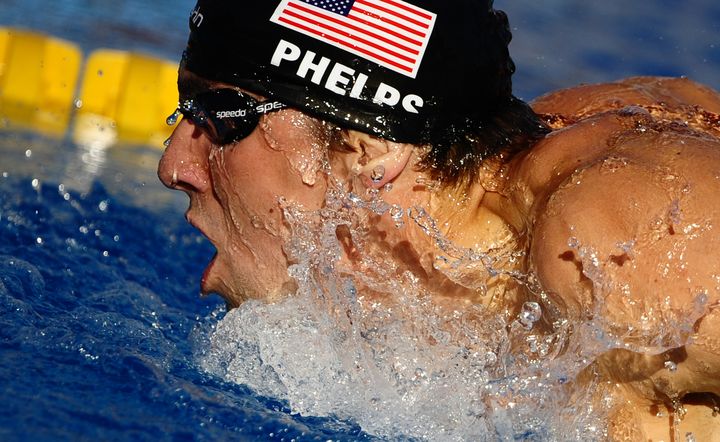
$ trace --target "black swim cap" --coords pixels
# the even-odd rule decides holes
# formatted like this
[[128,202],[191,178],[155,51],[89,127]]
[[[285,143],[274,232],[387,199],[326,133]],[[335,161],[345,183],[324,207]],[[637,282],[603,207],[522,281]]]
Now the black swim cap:
[[265,0],[242,2],[227,0],[199,0],[190,17],[191,32],[183,63],[186,69],[208,79],[229,83],[284,102],[310,114],[337,124],[399,142],[418,143],[438,143],[471,124],[479,127],[501,105],[511,99],[511,76],[515,69],[507,48],[511,36],[505,14],[492,8],[492,0]]

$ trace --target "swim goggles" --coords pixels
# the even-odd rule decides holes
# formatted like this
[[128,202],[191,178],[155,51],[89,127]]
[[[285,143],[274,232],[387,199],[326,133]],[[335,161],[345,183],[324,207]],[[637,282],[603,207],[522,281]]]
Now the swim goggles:
[[[180,114],[194,124],[204,129],[213,143],[219,145],[225,145],[233,143],[249,136],[257,126],[262,115],[283,109],[287,106],[281,102],[267,100],[261,102],[244,93],[232,88],[219,88],[200,93],[189,99],[181,99],[176,112],[168,118],[168,124],[174,124]],[[175,121],[171,121],[174,116]]]

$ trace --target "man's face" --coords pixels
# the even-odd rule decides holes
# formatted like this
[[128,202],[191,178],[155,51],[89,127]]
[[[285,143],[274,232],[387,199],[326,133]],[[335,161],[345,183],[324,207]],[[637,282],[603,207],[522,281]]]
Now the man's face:
[[[322,169],[327,147],[319,133],[317,122],[294,110],[285,109],[261,117],[258,125],[247,137],[226,146],[213,144],[209,131],[185,119],[179,123],[159,164],[158,175],[165,186],[183,191],[190,196],[190,206],[186,215],[189,222],[207,236],[218,252],[205,271],[201,284],[203,293],[217,292],[223,295],[230,306],[236,306],[248,299],[276,299],[294,290],[294,284],[287,273],[288,261],[282,247],[288,235],[287,227],[284,223],[280,200],[301,204],[307,210],[319,209],[324,201],[326,182]],[[228,87],[201,81],[191,73],[181,70],[179,80],[180,98],[191,98],[203,88]]]

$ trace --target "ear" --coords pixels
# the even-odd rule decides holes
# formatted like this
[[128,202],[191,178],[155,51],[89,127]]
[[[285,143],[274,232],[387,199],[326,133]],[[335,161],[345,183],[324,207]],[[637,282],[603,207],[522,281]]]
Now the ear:
[[346,167],[360,177],[367,187],[380,188],[400,175],[409,162],[414,147],[412,144],[398,143],[387,140],[352,130],[348,130],[343,133],[345,144],[353,149],[356,154],[346,155]]

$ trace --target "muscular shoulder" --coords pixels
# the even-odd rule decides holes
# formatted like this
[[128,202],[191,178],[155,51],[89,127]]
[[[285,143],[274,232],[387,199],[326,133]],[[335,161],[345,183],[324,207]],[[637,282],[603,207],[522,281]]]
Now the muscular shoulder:
[[[648,134],[624,141],[607,154],[576,169],[535,203],[533,217],[531,258],[545,287],[578,312],[585,314],[599,308],[622,323],[638,319],[647,309],[684,308],[699,292],[715,293],[720,277],[720,198],[720,142],[705,137],[669,132]],[[601,299],[606,305],[597,305]]]
[[[516,163],[515,170],[526,186],[520,186],[529,209],[532,265],[543,285],[556,300],[578,314],[600,313],[623,325],[638,321],[649,308],[685,308],[700,292],[715,293],[720,281],[720,206],[720,126],[717,115],[694,105],[688,108],[679,97],[674,105],[642,102],[637,107],[627,95],[623,98],[625,106],[618,109],[603,109],[596,98],[604,94],[609,97],[613,90],[642,84],[658,93],[661,87],[647,79],[634,79],[623,83],[600,88],[601,95],[584,94],[587,103],[596,102],[597,112],[553,133]],[[696,85],[680,81],[663,80],[689,96]],[[716,95],[707,104],[720,101]]]
[[[720,261],[720,98],[714,91],[684,80],[633,79],[625,82],[575,89],[544,97],[535,104],[537,111],[561,116],[557,131],[510,163],[511,193],[517,205],[525,208],[530,245],[528,263],[552,305],[560,306],[560,315],[576,322],[592,321],[591,329],[602,331],[605,338],[634,351],[626,358],[618,357],[623,352],[608,352],[597,359],[597,368],[613,381],[620,380],[628,400],[640,397],[657,403],[683,397],[688,392],[708,392],[720,395]],[[653,356],[646,349],[674,349],[678,352],[676,371],[662,369],[670,353]]]

